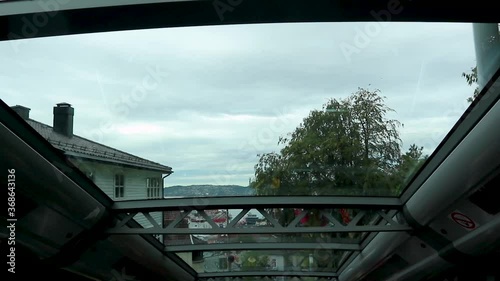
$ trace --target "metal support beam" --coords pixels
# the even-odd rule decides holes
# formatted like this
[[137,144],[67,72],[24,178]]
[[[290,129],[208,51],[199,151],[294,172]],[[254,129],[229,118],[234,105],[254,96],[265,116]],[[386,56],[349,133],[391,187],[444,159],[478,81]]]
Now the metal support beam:
[[264,210],[262,209],[258,209],[258,210],[264,217],[267,221],[271,223],[271,225],[275,228],[283,228],[283,226],[274,218],[268,213]]
[[389,225],[352,225],[328,227],[288,227],[284,228],[268,227],[236,228],[223,228],[219,227],[215,228],[162,228],[158,227],[142,228],[130,228],[126,227],[112,228],[107,230],[106,233],[111,234],[292,234],[303,233],[307,234],[312,233],[335,233],[358,232],[382,232],[405,231],[409,231],[413,229],[410,226],[402,224],[391,224]]
[[[277,278],[282,281],[338,281],[338,279],[339,278],[327,276],[329,277],[321,277],[301,276],[282,276]],[[198,278],[197,281],[243,281],[245,277],[241,277],[237,276],[238,277],[229,277],[207,278]],[[263,277],[258,277],[256,278],[260,278],[256,280],[269,281],[273,281],[278,277],[274,276],[265,276]]]
[[112,228],[107,230],[106,233],[111,234],[298,234],[321,233],[372,232],[383,232],[406,231],[413,230],[409,225],[372,225],[352,226],[348,226],[336,227],[289,227],[285,228],[265,227],[243,228],[212,228],[206,229],[200,228],[196,229],[184,228],[151,228],[128,228],[124,227],[120,228]]
[[229,228],[231,228],[237,225],[237,223],[251,210],[249,209],[245,209],[241,211],[240,212],[233,220],[232,218],[231,222],[226,226]]
[[178,198],[151,200],[118,201],[113,204],[112,209],[118,212],[142,212],[165,211],[194,210],[221,209],[253,209],[276,208],[345,208],[368,209],[380,209],[384,208],[395,209],[402,209],[402,204],[398,198],[388,197],[353,197],[331,196],[289,196],[285,197],[279,196],[249,196],[247,197],[222,197],[200,198]]
[[203,273],[199,273],[197,278],[210,278],[233,277],[233,278],[240,277],[264,277],[268,276],[291,277],[318,277],[335,278],[339,276],[334,272],[325,272],[303,271],[243,271],[233,271],[231,272],[225,272]]
[[[285,281],[338,281],[337,277],[322,277],[300,276],[283,276],[279,277],[275,276],[259,276],[255,277],[251,277],[251,281],[252,280],[272,281],[278,278],[281,278],[278,280]],[[238,277],[229,277],[207,278],[198,278],[197,281],[240,281],[245,280],[244,277],[240,277],[236,276]]]
[[357,244],[349,243],[279,243],[213,243],[215,244],[175,245],[165,247],[165,252],[180,252],[203,251],[221,251],[244,250],[299,250],[313,249],[314,250],[333,250],[356,251],[362,250],[361,246]]
[[[371,232],[382,232],[409,231],[413,229],[405,222],[393,219],[394,214],[398,212],[394,207],[392,210],[382,210],[380,207],[372,212],[375,216],[368,220],[362,220],[363,217],[367,216],[368,212],[361,209],[349,224],[345,225],[336,220],[332,214],[332,210],[320,209],[322,216],[328,220],[327,224],[323,226],[294,225],[298,218],[293,219],[292,224],[285,227],[275,218],[265,210],[260,208],[257,209],[273,226],[260,226],[240,227],[236,225],[237,220],[233,220],[230,224],[225,227],[219,227],[203,210],[215,208],[210,205],[196,211],[210,224],[211,228],[187,228],[175,227],[176,224],[190,212],[187,211],[181,212],[175,221],[164,227],[158,225],[148,228],[125,226],[122,221],[106,231],[109,234],[178,234],[182,235],[211,234],[300,234],[323,233],[348,233]],[[125,221],[130,220],[135,211],[130,214],[118,213],[123,216]],[[236,218],[239,218],[249,210],[244,208]],[[142,213],[148,218],[149,212],[144,210]],[[303,217],[306,209],[298,217]]]

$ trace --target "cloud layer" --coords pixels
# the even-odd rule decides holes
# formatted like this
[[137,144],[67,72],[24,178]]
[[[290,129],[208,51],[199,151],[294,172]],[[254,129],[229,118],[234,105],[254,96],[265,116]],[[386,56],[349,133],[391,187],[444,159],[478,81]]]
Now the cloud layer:
[[[386,96],[388,105],[397,111],[391,117],[402,121],[401,135],[405,148],[414,143],[425,147],[426,154],[432,152],[468,106],[466,99],[473,91],[460,74],[475,65],[475,59],[471,24],[389,23],[380,26],[376,35],[366,33],[368,23],[267,24],[159,29],[55,37],[24,40],[13,48],[10,42],[0,42],[0,97],[10,105],[20,104],[31,108],[31,118],[48,124],[52,124],[52,107],[59,102],[70,102],[75,108],[75,133],[117,148],[173,167],[175,173],[167,179],[166,185],[187,184],[247,184],[259,153],[276,151],[278,137],[292,131],[312,109],[319,109],[329,98],[345,98],[359,87],[377,88]],[[356,51],[346,55],[341,46],[352,46]]]

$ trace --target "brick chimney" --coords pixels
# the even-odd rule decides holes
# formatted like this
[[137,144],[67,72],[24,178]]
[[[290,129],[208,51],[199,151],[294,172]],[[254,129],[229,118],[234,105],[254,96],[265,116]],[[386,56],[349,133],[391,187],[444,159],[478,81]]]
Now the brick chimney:
[[11,107],[17,114],[21,116],[24,120],[28,120],[29,118],[29,116],[30,108],[25,107],[20,105],[16,105]]
[[73,124],[74,108],[70,104],[66,103],[58,103],[53,110],[53,130],[58,133],[62,134],[68,137],[73,137]]

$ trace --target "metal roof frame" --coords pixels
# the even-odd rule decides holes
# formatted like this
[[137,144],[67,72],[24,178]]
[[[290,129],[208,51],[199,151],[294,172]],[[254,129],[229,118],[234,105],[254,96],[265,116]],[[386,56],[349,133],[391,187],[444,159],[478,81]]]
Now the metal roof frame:
[[[366,245],[366,237],[381,232],[409,232],[414,229],[405,222],[402,213],[403,205],[398,198],[388,197],[311,196],[295,196],[291,197],[269,196],[261,197],[249,197],[179,198],[152,200],[119,201],[114,203],[111,209],[114,214],[124,217],[104,232],[111,235],[150,234],[182,234],[186,235],[201,234],[271,234],[278,235],[283,234],[300,235],[316,233],[328,234],[343,233],[365,233],[364,238],[357,241],[350,241],[338,242],[328,239],[309,242],[291,242],[257,243],[252,242],[182,245],[165,245],[165,253],[172,253],[202,251],[261,250],[305,250],[320,251],[337,250],[347,252],[348,256],[337,269],[340,270],[342,265],[355,253],[362,251]],[[175,219],[165,226],[154,224],[151,228],[133,227],[126,226],[127,222],[140,213],[149,218],[151,213],[159,211],[179,211]],[[221,228],[206,214],[204,210],[222,209],[241,209],[238,215],[225,227]],[[251,209],[258,210],[272,226],[244,228],[237,227],[236,222],[244,216]],[[197,229],[176,227],[178,223],[194,210],[203,216],[212,228]],[[298,208],[303,210],[287,225],[281,225],[265,208]],[[219,273],[198,273],[197,278],[208,277],[206,278],[231,277],[236,278],[248,276],[268,277],[271,271],[254,272],[234,271]],[[329,222],[329,226],[306,227],[296,225],[311,210],[319,211]],[[358,211],[348,224],[341,223],[327,212],[339,208],[348,208]],[[273,276],[281,275],[335,277],[340,273],[334,270],[327,272],[322,271],[296,272],[271,272]],[[376,214],[376,218],[371,219],[363,224],[359,224],[369,211]]]
[[[156,248],[163,252],[163,255],[200,280],[215,278],[266,277],[270,276],[315,277],[337,278],[370,242],[380,232],[412,233],[416,230],[414,224],[405,212],[406,204],[400,198],[386,197],[310,196],[296,196],[284,198],[277,196],[195,198],[184,198],[109,202],[109,198],[100,198],[100,193],[92,183],[68,161],[35,133],[15,115],[9,115],[9,109],[2,111],[1,120],[10,130],[33,147],[46,158],[50,158],[55,167],[62,171],[95,198],[100,200],[115,223],[107,227],[99,227],[92,230],[107,235],[140,235]],[[321,271],[293,271],[231,272],[197,273],[174,253],[178,252],[193,251],[204,251],[237,249],[268,250],[286,248],[293,250],[318,248],[318,244],[321,249],[330,250],[343,250],[350,253],[342,262],[336,271],[327,272]],[[164,246],[150,234],[195,234],[199,233],[230,234],[253,234],[272,233],[293,234],[316,233],[345,233],[348,232],[371,232],[358,243],[339,243],[335,242],[315,243],[274,243],[270,244],[258,243],[196,245],[186,245]],[[349,208],[361,210],[358,214],[371,210],[377,212],[382,220],[373,225],[343,225],[334,219],[328,218],[335,225],[331,227],[300,227],[295,225],[300,219],[300,215],[288,226],[281,225],[264,209],[269,208],[296,208],[328,210],[338,208]],[[191,211],[195,210],[199,212],[215,208],[243,209],[236,218],[241,218],[250,209],[257,209],[273,223],[271,227],[241,229],[232,224],[227,228],[213,228],[200,231],[174,227],[180,220]],[[151,228],[142,228],[132,219],[134,214],[141,212],[146,215],[156,211],[180,211],[178,218],[165,228],[158,225]],[[462,119],[469,122],[459,123],[455,131],[460,131],[462,124],[477,123],[484,115],[500,98],[497,91],[496,94],[478,102],[477,106],[470,116]],[[445,144],[462,140],[447,138]],[[62,252],[58,260],[63,261],[66,254]],[[425,173],[418,173],[415,178],[423,177]],[[483,90],[488,91],[492,84]],[[87,245],[93,244],[90,240]],[[498,79],[499,73],[494,78]]]
[[[334,281],[379,232],[393,232],[412,233],[418,225],[411,220],[405,211],[406,203],[431,174],[435,171],[496,102],[499,98],[498,91],[493,95],[475,101],[467,110],[419,173],[414,178],[400,198],[379,197],[313,196],[276,197],[190,198],[113,202],[47,142],[7,109],[0,110],[0,122],[40,154],[77,185],[103,205],[107,215],[112,216],[115,223],[103,231],[102,226],[89,230],[103,234],[139,235],[170,259],[201,281],[223,278],[286,276],[291,277],[316,277]],[[351,253],[342,263],[336,272],[269,271],[263,272],[229,272],[195,273],[173,252],[241,249],[268,250],[284,247],[295,250],[317,248],[319,243],[256,243],[164,246],[149,234],[196,234],[201,232],[174,227],[183,217],[164,227],[156,226],[146,229],[140,228],[132,219],[135,213],[148,214],[155,211],[181,211],[185,214],[192,210],[202,211],[215,208],[244,209],[237,217],[255,207],[272,222],[274,227],[243,229],[231,225],[227,228],[213,228],[202,233],[227,234],[251,234],[274,233],[292,234],[315,233],[370,232],[358,243],[321,243],[321,247],[330,250],[344,250]],[[23,34],[23,20],[40,14],[35,10],[8,14],[0,17],[0,40],[7,40],[81,33],[148,28],[248,23],[332,21],[351,21],[374,20],[369,11],[384,9],[388,1],[372,1],[361,6],[357,0],[348,5],[343,1],[319,1],[315,4],[292,1],[246,1],[233,12],[227,13],[224,21],[214,12],[211,1],[167,1],[170,3],[138,4],[131,8],[126,6],[60,10],[49,23],[32,36]],[[299,208],[312,209],[353,208],[377,211],[382,219],[375,225],[343,225],[337,222],[331,227],[313,227],[283,226],[277,223],[264,208]],[[457,21],[498,22],[498,16],[493,7],[466,4],[450,10],[448,3],[435,3],[427,4],[415,2],[407,7],[403,13],[394,17],[394,21]],[[109,17],[115,14],[115,20],[109,24]],[[482,92],[480,97],[484,96],[491,83]],[[89,246],[97,238],[92,237]],[[323,11],[333,11],[330,15]],[[303,13],[290,13],[295,10]]]
[[400,199],[396,197],[374,197],[352,196],[263,196],[248,197],[243,196],[239,197],[231,197],[231,201],[224,197],[168,198],[164,199],[117,201],[113,204],[112,209],[118,212],[149,211],[161,211],[209,209],[208,204],[213,209],[236,209],[259,208],[324,208],[328,207],[351,208],[363,208],[367,209],[374,208],[402,208],[402,204]]
[[[406,203],[417,190],[416,183],[422,183],[482,118],[500,98],[498,92],[484,100],[479,99],[474,102],[438,147],[444,150],[436,150],[427,163],[414,177],[409,186],[399,197],[325,196],[291,196],[286,198],[277,196],[233,197],[194,198],[174,198],[158,200],[141,200],[114,202],[110,209],[113,214],[129,214],[125,219],[108,228],[105,233],[116,235],[139,234],[297,234],[324,233],[369,233],[357,243],[338,243],[334,242],[310,243],[299,242],[261,243],[198,244],[192,245],[166,245],[164,251],[167,254],[190,251],[264,250],[283,249],[297,250],[304,249],[317,249],[334,250],[343,250],[348,253],[336,270],[328,272],[322,271],[263,271],[247,272],[241,271],[196,273],[197,280],[217,280],[230,277],[234,280],[245,277],[255,277],[264,278],[274,276],[327,278],[334,281],[367,246],[377,234],[384,232],[397,232],[420,235],[430,235],[412,220],[406,209]],[[379,221],[373,225],[358,225],[354,223],[343,225],[327,214],[329,221],[334,223],[333,227],[301,227],[296,225],[307,210],[312,209],[324,211],[337,208],[348,208],[360,210],[358,214],[371,210],[379,214]],[[148,214],[156,211],[179,211],[177,218],[168,225],[161,227],[157,225],[149,229],[122,227],[138,213]],[[243,209],[226,228],[219,228],[203,211],[213,209]],[[250,209],[256,209],[271,223],[272,227],[239,228],[235,226],[235,222],[242,218]],[[287,226],[281,225],[264,209],[268,208],[301,208],[305,210]],[[193,210],[202,213],[213,228],[203,229],[175,228],[177,224]],[[493,88],[493,83],[500,75],[500,71],[497,72],[481,93],[481,97]],[[361,219],[354,217],[353,221]]]

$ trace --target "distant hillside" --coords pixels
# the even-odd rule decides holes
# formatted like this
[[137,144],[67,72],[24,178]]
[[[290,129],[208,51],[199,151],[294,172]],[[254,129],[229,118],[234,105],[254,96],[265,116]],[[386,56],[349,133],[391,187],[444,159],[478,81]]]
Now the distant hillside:
[[224,196],[247,196],[254,195],[254,190],[249,187],[240,186],[236,185],[193,185],[185,186],[177,185],[175,186],[165,187],[165,193],[164,193],[166,197],[174,196],[189,197],[203,197],[207,196],[211,197]]

